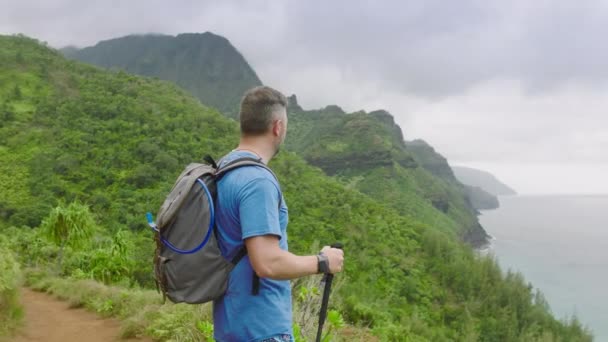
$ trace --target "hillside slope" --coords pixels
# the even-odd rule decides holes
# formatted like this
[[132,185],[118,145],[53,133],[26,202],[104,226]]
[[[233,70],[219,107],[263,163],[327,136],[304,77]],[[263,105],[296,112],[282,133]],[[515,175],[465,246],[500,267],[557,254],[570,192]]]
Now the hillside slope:
[[[183,166],[207,153],[218,156],[230,150],[238,141],[236,122],[227,119],[172,84],[121,73],[106,72],[94,67],[66,60],[58,53],[28,38],[0,36],[0,123],[0,226],[15,225],[25,239],[15,248],[27,255],[49,253],[32,229],[57,203],[77,200],[88,204],[96,215],[102,233],[109,234],[120,229],[145,230],[144,213],[157,208]],[[331,301],[352,324],[370,327],[382,340],[447,341],[457,340],[508,341],[543,339],[589,340],[578,323],[562,323],[553,318],[541,295],[532,290],[519,274],[502,273],[493,259],[478,256],[440,231],[404,215],[325,175],[294,154],[284,153],[271,164],[281,181],[290,213],[290,249],[297,253],[309,253],[313,243],[344,242],[347,256],[342,286]],[[139,268],[126,275],[143,286],[152,287],[150,280],[152,245],[146,244],[134,251]],[[85,251],[65,265],[64,274],[82,277],[83,271],[91,269],[96,259]]]

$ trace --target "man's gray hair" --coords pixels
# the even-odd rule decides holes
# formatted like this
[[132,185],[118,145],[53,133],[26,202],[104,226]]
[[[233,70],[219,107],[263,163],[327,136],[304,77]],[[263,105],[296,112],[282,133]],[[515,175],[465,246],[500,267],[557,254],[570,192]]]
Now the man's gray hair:
[[258,86],[247,91],[243,97],[241,102],[239,115],[240,121],[241,135],[247,135],[256,136],[265,134],[268,130],[273,122],[276,118],[276,113],[281,109],[287,109],[287,98],[280,92],[268,86]]

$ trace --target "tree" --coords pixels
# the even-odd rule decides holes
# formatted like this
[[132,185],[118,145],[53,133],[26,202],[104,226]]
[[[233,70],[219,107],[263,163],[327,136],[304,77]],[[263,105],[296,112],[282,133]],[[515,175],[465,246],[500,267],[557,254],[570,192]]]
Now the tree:
[[13,98],[16,100],[20,100],[22,97],[22,93],[20,88],[19,85],[15,85],[14,89],[13,90]]
[[10,121],[14,119],[15,115],[12,107],[6,100],[0,107],[0,120],[3,122],[0,122],[0,127],[2,127],[5,121]]
[[95,223],[92,215],[87,205],[77,202],[73,202],[66,207],[61,205],[51,210],[50,214],[43,222],[41,226],[47,238],[60,247],[58,262],[58,270],[61,270],[64,247],[69,246],[76,249],[81,248],[88,242],[93,233],[95,227]]
[[20,65],[22,65],[24,63],[24,59],[23,55],[21,51],[18,51],[15,58],[16,58],[16,62]]

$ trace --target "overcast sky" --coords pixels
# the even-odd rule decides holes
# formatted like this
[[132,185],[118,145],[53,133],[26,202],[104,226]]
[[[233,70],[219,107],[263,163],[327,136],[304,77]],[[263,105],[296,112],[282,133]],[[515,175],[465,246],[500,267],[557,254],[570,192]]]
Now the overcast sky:
[[264,83],[275,87],[288,94],[297,93],[300,104],[309,109],[337,103],[347,111],[385,109],[393,114],[408,140],[421,138],[429,142],[454,165],[478,166],[492,172],[521,193],[608,193],[608,1],[553,1],[533,0],[488,1],[478,0],[443,1],[435,0],[401,1],[168,1],[164,0],[87,2],[80,0],[14,1],[0,0],[0,33],[23,33],[58,47],[67,45],[90,46],[101,40],[132,34],[152,32],[169,34],[210,31],[228,38],[252,65]]

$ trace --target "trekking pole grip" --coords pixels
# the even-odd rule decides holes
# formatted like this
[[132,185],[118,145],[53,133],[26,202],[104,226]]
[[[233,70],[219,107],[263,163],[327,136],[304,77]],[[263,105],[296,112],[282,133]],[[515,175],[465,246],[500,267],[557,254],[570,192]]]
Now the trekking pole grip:
[[[322,282],[326,282],[328,280],[333,280],[334,274],[330,273],[326,273],[323,278]],[[337,243],[334,243],[329,247],[343,250],[343,244],[339,242],[335,242]]]
[[[335,242],[329,247],[338,249],[343,250],[343,244],[339,242]],[[334,274],[328,273],[326,276],[326,280],[329,279],[333,279]]]
[[[319,322],[317,331],[317,335],[315,341],[320,342],[322,337],[323,326],[326,318],[328,308],[329,296],[331,291],[331,287],[334,275],[335,274],[327,273],[323,276],[321,284],[324,288],[319,316]],[[343,249],[343,243],[335,242],[330,247],[332,248]]]

